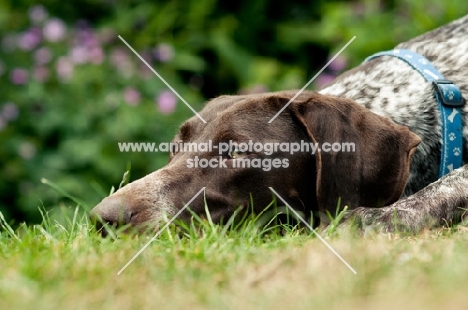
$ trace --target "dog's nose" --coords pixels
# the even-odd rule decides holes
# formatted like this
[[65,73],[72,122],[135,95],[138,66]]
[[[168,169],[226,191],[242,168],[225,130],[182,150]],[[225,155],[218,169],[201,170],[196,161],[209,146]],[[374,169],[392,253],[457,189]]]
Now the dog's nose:
[[107,231],[103,227],[103,223],[116,227],[130,223],[131,217],[131,212],[126,208],[124,203],[121,197],[117,196],[110,196],[105,198],[96,206],[92,209],[89,216],[91,220],[101,232],[104,236],[107,235]]

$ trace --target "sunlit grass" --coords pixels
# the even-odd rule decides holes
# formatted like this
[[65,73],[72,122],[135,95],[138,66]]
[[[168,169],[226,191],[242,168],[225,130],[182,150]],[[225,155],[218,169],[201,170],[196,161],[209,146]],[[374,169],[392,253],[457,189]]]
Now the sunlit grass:
[[42,211],[43,222],[39,225],[28,226],[22,225],[14,230],[4,219],[0,219],[0,297],[2,309],[217,309],[393,309],[397,307],[413,309],[464,308],[468,280],[468,233],[465,227],[427,231],[415,236],[393,234],[362,237],[355,231],[337,226],[319,232],[330,244],[357,272],[356,276],[312,234],[305,229],[292,226],[264,225],[260,215],[250,215],[239,221],[230,220],[224,225],[215,225],[208,216],[194,216],[191,223],[180,222],[166,230],[118,276],[117,272],[154,236],[150,234],[133,236],[115,233],[115,237],[101,238],[95,231],[86,214],[76,207],[61,215]]
[[352,228],[338,225],[344,213],[329,214],[330,225],[317,231],[357,272],[356,276],[313,234],[304,226],[280,225],[271,212],[288,210],[274,202],[261,214],[244,213],[241,208],[223,225],[213,224],[208,211],[203,215],[192,214],[192,222],[177,222],[165,230],[118,276],[118,271],[144,246],[153,238],[154,232],[141,235],[122,234],[122,229],[113,229],[108,238],[101,238],[81,208],[55,208],[53,212],[41,211],[43,221],[40,225],[22,225],[14,229],[0,215],[0,309],[278,309],[384,309],[405,308],[418,309],[459,308],[465,301],[464,285],[467,279],[468,229],[463,226],[426,231],[418,235],[388,234],[368,234],[364,237]]

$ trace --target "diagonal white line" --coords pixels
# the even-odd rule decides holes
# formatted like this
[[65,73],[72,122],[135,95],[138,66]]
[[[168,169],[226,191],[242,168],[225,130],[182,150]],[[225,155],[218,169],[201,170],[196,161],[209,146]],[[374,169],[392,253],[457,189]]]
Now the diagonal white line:
[[313,76],[311,80],[300,90],[298,92],[293,98],[289,100],[287,104],[272,117],[268,122],[268,123],[272,123],[275,118],[285,109],[289,106],[289,104],[293,101],[315,80],[317,76],[321,74],[337,56],[339,56],[342,51],[347,48],[352,41],[357,37],[355,36],[339,51],[338,51],[336,55],[331,59],[328,62],[315,76]]
[[305,221],[288,203],[271,187],[268,188],[296,215],[296,217],[300,219],[302,223],[303,223],[316,235],[318,239],[324,243],[330,250],[336,256],[355,274],[357,274],[357,273],[337,252],[319,235],[310,225],[310,224]]
[[160,80],[176,95],[179,99],[183,101],[186,106],[201,120],[205,123],[207,123],[189,104],[183,99],[171,85],[164,80],[162,76],[155,71],[145,60],[145,59],[140,56],[120,35],[118,37],[135,55],[156,75],[157,75]]
[[200,193],[206,189],[206,187],[203,187],[183,208],[179,210],[169,222],[167,222],[165,226],[160,230],[147,242],[129,261],[117,274],[118,275],[119,275],[137,258],[154,240],[172,223],[189,205]]

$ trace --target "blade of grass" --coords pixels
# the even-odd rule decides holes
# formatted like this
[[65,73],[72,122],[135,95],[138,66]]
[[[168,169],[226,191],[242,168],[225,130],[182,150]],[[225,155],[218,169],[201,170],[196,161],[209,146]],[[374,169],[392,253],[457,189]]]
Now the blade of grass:
[[19,237],[16,235],[14,231],[8,223],[7,223],[5,218],[4,217],[2,212],[0,212],[0,225],[8,234],[9,235],[13,238],[18,241],[20,241]]

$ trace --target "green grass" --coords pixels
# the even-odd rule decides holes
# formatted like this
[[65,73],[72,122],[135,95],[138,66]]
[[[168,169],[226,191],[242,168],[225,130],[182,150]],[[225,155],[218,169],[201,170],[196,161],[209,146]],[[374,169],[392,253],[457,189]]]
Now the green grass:
[[273,229],[268,231],[255,225],[255,220],[248,219],[238,228],[214,225],[207,220],[194,219],[199,226],[174,227],[164,232],[126,269],[118,276],[117,272],[148,242],[152,235],[101,239],[94,231],[87,218],[77,210],[57,221],[47,213],[43,213],[44,222],[40,225],[22,226],[15,230],[0,218],[0,309],[257,309],[461,309],[465,307],[468,288],[468,229],[464,227],[426,231],[416,236],[392,235],[377,235],[362,237],[346,227],[319,232],[329,243],[358,273],[354,274],[340,261],[313,235],[300,229]]

